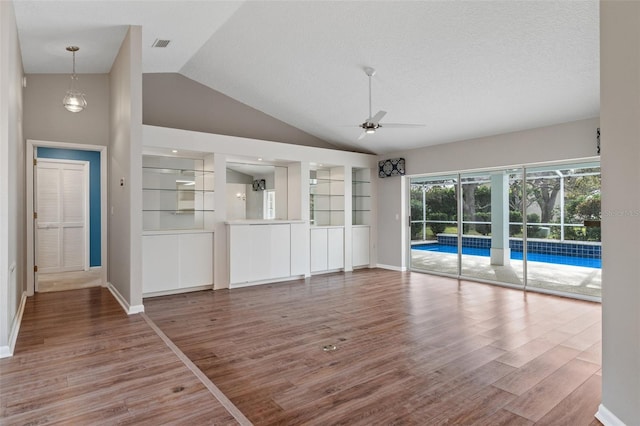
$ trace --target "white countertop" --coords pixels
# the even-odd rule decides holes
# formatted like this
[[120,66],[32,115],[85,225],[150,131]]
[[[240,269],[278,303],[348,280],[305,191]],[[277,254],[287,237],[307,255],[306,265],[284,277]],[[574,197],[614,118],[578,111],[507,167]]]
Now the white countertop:
[[247,219],[242,220],[233,220],[224,222],[227,225],[258,225],[281,224],[307,223],[303,220],[283,220],[279,219],[271,220]]
[[143,236],[156,235],[171,235],[184,234],[207,233],[214,233],[214,230],[196,229],[176,229],[174,230],[153,230],[143,231]]

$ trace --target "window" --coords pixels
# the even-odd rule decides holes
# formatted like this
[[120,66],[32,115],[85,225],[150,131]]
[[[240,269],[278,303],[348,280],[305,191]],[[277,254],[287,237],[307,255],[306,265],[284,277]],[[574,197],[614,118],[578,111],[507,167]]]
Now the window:
[[275,206],[275,190],[266,190],[263,192],[264,196],[264,210],[263,208],[264,214],[264,219],[276,219]]

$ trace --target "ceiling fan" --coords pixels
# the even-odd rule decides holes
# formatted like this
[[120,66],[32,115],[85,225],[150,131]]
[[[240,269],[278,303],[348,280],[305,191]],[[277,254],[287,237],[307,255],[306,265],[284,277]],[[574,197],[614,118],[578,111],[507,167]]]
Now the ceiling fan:
[[413,128],[424,127],[424,124],[411,124],[389,123],[380,124],[380,120],[385,116],[387,112],[382,110],[373,115],[372,114],[372,105],[371,84],[372,78],[375,73],[375,69],[370,67],[365,67],[364,70],[369,79],[369,117],[366,121],[357,126],[364,130],[358,138],[358,141],[368,134],[373,134],[380,128],[384,127],[389,128]]

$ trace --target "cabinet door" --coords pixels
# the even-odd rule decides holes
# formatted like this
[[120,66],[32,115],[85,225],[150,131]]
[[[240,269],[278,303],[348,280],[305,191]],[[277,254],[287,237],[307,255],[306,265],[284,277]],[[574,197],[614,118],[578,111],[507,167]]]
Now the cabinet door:
[[209,233],[196,233],[194,234],[186,234],[180,235],[180,260],[179,264],[180,272],[180,288],[208,285],[213,284],[213,234]]
[[370,261],[370,255],[369,251],[370,243],[370,231],[369,227],[354,227],[352,230],[352,260],[353,266],[360,266],[369,265]]
[[234,225],[228,227],[229,263],[230,283],[244,283],[252,280],[252,233],[250,225]]
[[291,273],[291,241],[290,224],[274,224],[269,226],[271,232],[270,235],[270,275],[262,278],[262,279],[290,277]]
[[327,269],[331,270],[344,268],[344,228],[328,228],[328,262]]
[[328,251],[327,228],[321,229],[311,229],[310,234],[310,240],[311,254],[310,258],[311,264],[311,272],[325,271],[328,267]]
[[179,287],[179,269],[178,265],[179,247],[179,242],[178,235],[158,235],[156,236],[143,236],[143,243],[142,248],[143,258],[142,267],[143,293],[150,293],[171,290]]
[[251,276],[249,281],[257,281],[269,279],[271,276],[271,225],[250,225],[251,237],[250,236],[251,246],[249,251],[245,252],[244,257],[251,256]]
[[310,246],[308,239],[308,228],[306,223],[295,223],[291,225],[291,275],[293,276],[306,274],[308,269],[309,255],[308,247]]

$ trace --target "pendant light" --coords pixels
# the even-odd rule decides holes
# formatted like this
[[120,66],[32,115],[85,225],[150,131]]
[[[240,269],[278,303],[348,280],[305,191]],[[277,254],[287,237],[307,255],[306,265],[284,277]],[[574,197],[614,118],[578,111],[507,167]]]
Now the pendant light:
[[72,71],[70,87],[63,100],[63,105],[69,112],[81,112],[87,105],[87,103],[83,93],[77,86],[78,78],[75,71],[75,54],[80,48],[76,46],[70,46],[65,49],[73,54],[73,69]]

